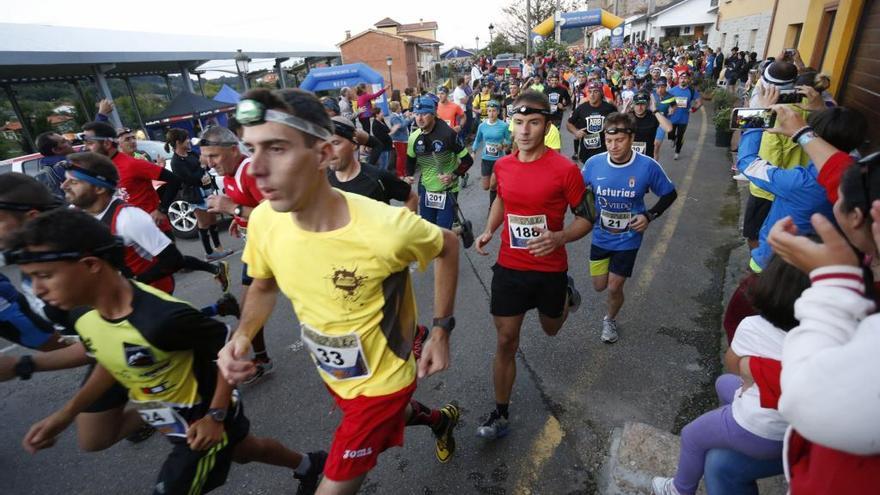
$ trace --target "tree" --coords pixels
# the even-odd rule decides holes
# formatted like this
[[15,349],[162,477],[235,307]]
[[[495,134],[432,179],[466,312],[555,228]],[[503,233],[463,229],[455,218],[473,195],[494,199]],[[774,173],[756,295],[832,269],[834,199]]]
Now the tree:
[[523,53],[524,46],[520,47],[513,44],[510,41],[502,32],[492,37],[492,41],[486,47],[481,50],[481,53],[490,54],[488,55],[496,56],[503,53]]
[[[526,3],[522,0],[512,0],[510,4],[501,10],[508,20],[498,27],[499,36],[503,34],[515,45],[524,49],[526,41],[526,30],[527,22]],[[553,16],[556,10],[557,0],[531,0],[531,25],[527,26],[529,31],[549,17]],[[579,0],[558,0],[560,8],[563,12],[579,11],[583,7],[583,2]]]

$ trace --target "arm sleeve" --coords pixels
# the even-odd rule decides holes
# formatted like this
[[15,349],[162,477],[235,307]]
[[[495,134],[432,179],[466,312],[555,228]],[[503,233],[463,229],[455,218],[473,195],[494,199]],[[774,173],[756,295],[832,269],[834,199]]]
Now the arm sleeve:
[[378,179],[381,180],[385,188],[387,197],[401,202],[406,202],[412,190],[411,186],[397,177],[393,174],[384,170],[377,170],[378,174]]
[[845,152],[839,151],[831,156],[822,167],[818,177],[818,182],[825,189],[828,200],[832,204],[836,203],[838,196],[838,189],[842,175],[854,162],[853,158]]
[[412,132],[408,138],[407,149],[406,175],[410,177],[414,175],[416,170],[417,162],[414,146],[416,140],[419,132]]
[[779,405],[780,412],[803,437],[825,446],[857,455],[872,455],[880,453],[880,428],[876,427],[880,414],[880,367],[877,360],[877,351],[880,347],[880,315],[866,316],[876,308],[873,302],[863,297],[864,287],[860,268],[848,266],[827,266],[811,271],[812,287],[806,290],[795,304],[795,315],[801,324],[787,334],[783,348],[781,384],[783,392]]
[[[780,169],[766,160],[759,158],[758,153],[763,132],[759,130],[750,130],[743,132],[739,146],[739,156],[736,164],[738,171],[747,177],[751,183],[771,193],[784,195],[791,187],[797,172]],[[789,175],[784,172],[794,172]]]
[[97,113],[95,119],[95,121],[100,122],[109,122],[109,116],[105,114],[101,113]]

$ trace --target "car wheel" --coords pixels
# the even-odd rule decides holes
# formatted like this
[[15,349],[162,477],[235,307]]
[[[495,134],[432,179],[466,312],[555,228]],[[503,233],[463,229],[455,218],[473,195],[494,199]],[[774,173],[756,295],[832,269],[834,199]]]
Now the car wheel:
[[192,239],[198,237],[197,227],[197,223],[194,210],[188,201],[181,200],[176,200],[168,207],[168,216],[176,237],[187,239]]

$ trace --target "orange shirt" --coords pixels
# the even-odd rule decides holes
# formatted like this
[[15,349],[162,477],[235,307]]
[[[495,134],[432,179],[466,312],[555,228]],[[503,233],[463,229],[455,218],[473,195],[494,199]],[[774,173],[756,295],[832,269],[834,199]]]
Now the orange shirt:
[[464,116],[464,112],[460,106],[448,100],[446,103],[438,103],[437,114],[438,118],[445,121],[450,127],[454,128],[458,126],[460,121],[459,119]]

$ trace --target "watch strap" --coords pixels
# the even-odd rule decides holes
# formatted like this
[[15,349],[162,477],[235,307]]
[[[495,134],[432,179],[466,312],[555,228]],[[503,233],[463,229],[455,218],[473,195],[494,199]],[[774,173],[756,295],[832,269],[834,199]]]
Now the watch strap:
[[14,370],[17,376],[22,380],[29,380],[35,370],[35,365],[32,356],[28,355],[23,355],[15,365]]

